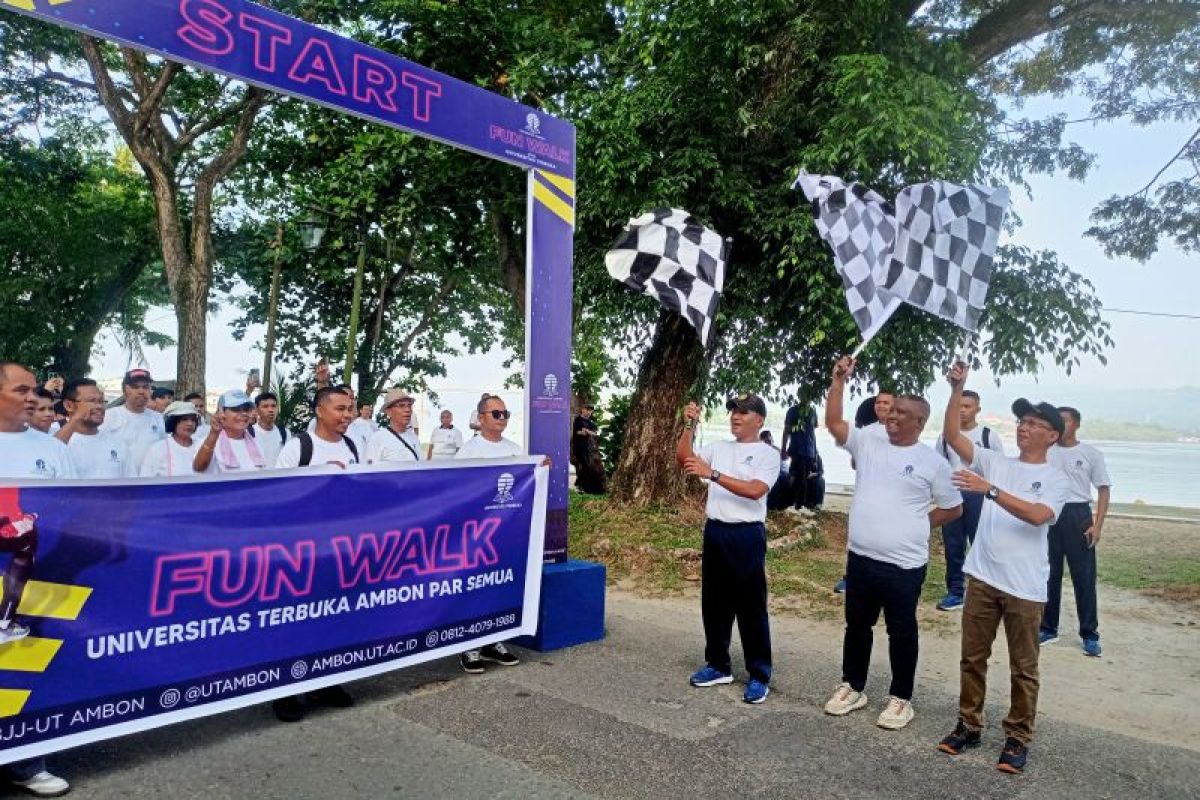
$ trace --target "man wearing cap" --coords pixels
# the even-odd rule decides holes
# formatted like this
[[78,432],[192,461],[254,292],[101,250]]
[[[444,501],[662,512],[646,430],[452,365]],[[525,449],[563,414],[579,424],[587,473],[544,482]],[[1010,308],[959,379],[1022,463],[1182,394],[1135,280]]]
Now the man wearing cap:
[[[1049,463],[1063,471],[1068,480],[1068,498],[1061,514],[1049,531],[1049,561],[1048,598],[1039,635],[1040,645],[1047,645],[1057,641],[1062,589],[1063,560],[1065,556],[1072,580],[1083,653],[1094,658],[1101,655],[1098,627],[1096,548],[1108,510],[1111,483],[1103,454],[1094,446],[1079,441],[1076,435],[1081,422],[1081,413],[1073,407],[1063,406],[1058,409],[1064,424],[1064,435],[1048,454]],[[1091,509],[1091,490],[1097,488],[1097,510],[1094,518]]]
[[1038,691],[1038,635],[1046,599],[1049,564],[1047,557],[1048,528],[1060,515],[1069,490],[1066,476],[1048,462],[1048,451],[1062,437],[1064,426],[1058,410],[1050,404],[1017,400],[1011,408],[1019,421],[1016,436],[1019,455],[1015,459],[976,445],[962,433],[959,412],[968,368],[959,361],[947,376],[952,389],[945,416],[943,438],[969,468],[953,474],[958,489],[984,493],[985,499],[974,544],[963,567],[969,577],[963,611],[961,646],[959,718],[955,729],[940,742],[939,749],[954,756],[981,743],[988,662],[999,626],[1003,621],[1008,647],[1010,682],[1010,709],[1003,723],[1006,740],[996,768],[1014,774],[1024,771],[1034,730]]
[[231,390],[221,394],[213,426],[199,447],[193,463],[195,472],[213,474],[247,474],[267,467],[265,456],[253,437],[247,434],[254,402],[241,390]]
[[838,446],[850,453],[856,468],[855,489],[849,515],[842,681],[825,707],[826,714],[844,716],[867,705],[865,690],[873,641],[873,629],[882,611],[886,624],[892,675],[888,698],[877,719],[877,726],[894,731],[905,727],[915,715],[912,702],[919,651],[919,633],[916,612],[928,566],[930,530],[958,518],[962,512],[962,497],[952,484],[949,466],[934,450],[918,441],[931,411],[925,399],[912,395],[895,395],[881,423],[886,438],[852,427],[843,417],[844,388],[854,368],[854,360],[846,356],[836,363],[826,405],[825,424]]
[[152,380],[150,373],[144,369],[131,369],[125,375],[122,382],[124,401],[123,405],[107,410],[100,430],[114,435],[125,443],[132,463],[140,464],[150,446],[165,436],[165,429],[162,414],[149,408]]
[[387,462],[410,463],[420,462],[421,445],[418,438],[410,429],[414,402],[414,398],[401,388],[394,388],[387,391],[384,400],[384,412],[389,421],[388,426],[373,433],[367,443],[366,456],[368,463],[383,463]]
[[138,470],[129,453],[125,442],[112,433],[100,429],[106,415],[103,394],[93,379],[79,379],[67,383],[62,396],[68,412],[68,421],[54,436],[67,445],[78,478],[86,479],[110,479],[136,477]]
[[781,468],[780,451],[759,441],[766,414],[765,402],[755,394],[742,394],[727,401],[734,441],[717,441],[703,446],[698,452],[693,449],[694,431],[702,410],[694,401],[684,409],[685,425],[677,443],[676,459],[687,474],[704,480],[708,489],[702,556],[702,615],[705,634],[705,665],[690,677],[691,686],[706,687],[733,682],[729,648],[733,623],[737,621],[749,678],[743,697],[746,703],[761,704],[768,696],[772,667],[765,569],[767,496]]

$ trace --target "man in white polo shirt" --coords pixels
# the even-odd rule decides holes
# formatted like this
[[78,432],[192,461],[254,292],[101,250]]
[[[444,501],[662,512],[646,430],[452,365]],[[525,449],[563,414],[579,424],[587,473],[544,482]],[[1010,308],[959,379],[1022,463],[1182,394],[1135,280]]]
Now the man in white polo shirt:
[[453,425],[453,413],[449,410],[443,410],[440,415],[440,425],[431,432],[428,456],[430,460],[437,460],[452,459],[463,445],[464,441],[462,432]]
[[137,477],[137,467],[131,459],[125,442],[112,433],[100,429],[106,414],[102,393],[93,379],[78,379],[68,383],[63,392],[63,400],[68,413],[68,421],[54,436],[67,445],[77,477],[84,479],[108,479]]
[[729,649],[733,624],[736,619],[749,678],[742,697],[746,703],[761,704],[768,696],[773,667],[770,637],[765,569],[767,496],[780,471],[781,459],[779,450],[762,442],[759,436],[766,418],[765,402],[755,394],[741,394],[726,401],[734,441],[714,441],[694,451],[693,442],[702,409],[690,402],[684,411],[685,425],[676,444],[676,461],[687,474],[704,480],[708,489],[702,556],[701,610],[705,634],[705,665],[690,677],[691,686],[706,687],[732,683],[732,665]]
[[855,363],[847,356],[836,363],[826,405],[826,426],[838,446],[850,453],[856,466],[855,489],[849,515],[848,553],[842,681],[825,707],[825,713],[841,717],[867,705],[866,688],[874,628],[882,611],[886,623],[892,677],[888,699],[877,719],[878,726],[895,731],[906,726],[914,716],[912,701],[919,650],[919,635],[916,611],[928,566],[930,529],[957,519],[962,513],[962,495],[952,486],[949,465],[930,448],[918,441],[931,411],[925,399],[911,395],[897,395],[881,424],[886,438],[852,427],[843,417],[844,389]]
[[101,430],[114,435],[125,443],[131,463],[140,465],[146,452],[153,443],[165,437],[165,424],[161,414],[149,408],[152,389],[152,377],[146,369],[131,369],[125,375],[122,382],[123,404],[106,411]]
[[[1096,549],[1109,506],[1111,483],[1103,454],[1092,445],[1078,441],[1077,432],[1081,422],[1081,413],[1073,407],[1063,406],[1058,409],[1064,424],[1064,435],[1048,454],[1049,463],[1063,471],[1068,480],[1068,497],[1061,514],[1049,531],[1049,562],[1048,597],[1039,635],[1039,644],[1044,645],[1057,641],[1062,589],[1064,555],[1071,574],[1083,653],[1098,658],[1102,653],[1098,634],[1097,575]],[[1091,506],[1091,490],[1094,486],[1097,491],[1097,509],[1093,518]]]
[[392,388],[384,396],[384,412],[389,421],[388,426],[372,433],[366,448],[366,458],[368,463],[415,463],[420,461],[421,444],[415,433],[410,428],[414,403],[414,398],[401,388]]
[[1049,526],[1058,518],[1067,495],[1067,477],[1048,462],[1047,452],[1063,435],[1063,421],[1055,406],[1021,399],[1013,403],[1012,411],[1019,421],[1016,436],[1019,455],[1014,459],[977,446],[960,431],[959,407],[967,374],[967,367],[959,361],[947,376],[952,389],[944,420],[944,439],[970,468],[954,473],[954,482],[961,490],[980,492],[985,496],[975,543],[967,557],[964,569],[969,578],[963,610],[961,647],[959,719],[954,730],[941,741],[938,749],[955,756],[981,743],[988,662],[999,626],[1003,621],[1008,647],[1010,682],[1010,709],[1003,723],[1006,739],[996,769],[1018,775],[1025,767],[1034,730],[1039,683],[1038,668],[1038,634],[1046,598],[1048,576],[1047,539]]

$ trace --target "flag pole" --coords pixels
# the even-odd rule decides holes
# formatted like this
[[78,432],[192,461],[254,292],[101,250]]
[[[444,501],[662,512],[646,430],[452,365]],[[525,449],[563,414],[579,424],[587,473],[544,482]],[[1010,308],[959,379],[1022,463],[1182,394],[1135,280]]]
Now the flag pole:
[[851,354],[850,357],[852,360],[856,360],[860,354],[864,351],[870,340],[871,339],[866,339],[861,342]]
[[964,337],[958,354],[956,358],[955,363],[961,362],[966,363],[976,336],[976,332],[968,330]]

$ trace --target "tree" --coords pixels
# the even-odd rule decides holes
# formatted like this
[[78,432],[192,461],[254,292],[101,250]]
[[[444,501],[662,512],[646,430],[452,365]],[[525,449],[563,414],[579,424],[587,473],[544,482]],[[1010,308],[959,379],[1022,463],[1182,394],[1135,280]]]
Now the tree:
[[0,136],[0,316],[7,320],[0,349],[7,357],[36,367],[51,366],[68,379],[87,376],[96,336],[104,326],[113,325],[128,339],[162,345],[170,341],[145,329],[146,309],[166,298],[154,269],[156,255],[152,201],[136,169],[121,168],[109,154],[90,148],[85,142],[50,139],[39,145],[12,136]]

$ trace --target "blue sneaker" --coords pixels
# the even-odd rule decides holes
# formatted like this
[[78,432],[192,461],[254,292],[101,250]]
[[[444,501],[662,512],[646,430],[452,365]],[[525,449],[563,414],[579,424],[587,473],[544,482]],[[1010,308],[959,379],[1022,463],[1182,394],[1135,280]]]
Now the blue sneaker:
[[1059,641],[1058,633],[1049,631],[1043,629],[1039,631],[1039,646],[1046,646]]
[[691,676],[690,683],[692,686],[700,688],[718,685],[729,684],[733,682],[733,676],[729,673],[724,673],[710,666],[706,665]]
[[847,582],[844,577],[838,581],[833,589],[834,593],[839,594],[845,593],[847,586]]
[[748,683],[744,692],[743,698],[746,703],[753,704],[759,704],[765,701],[769,693],[769,689],[768,685],[755,679],[751,679]]
[[953,593],[948,593],[940,600],[936,606],[938,610],[947,611],[961,610],[964,604],[964,599],[961,595]]
[[1102,649],[1098,639],[1084,639],[1082,644],[1084,655],[1091,657],[1099,657],[1102,653]]

